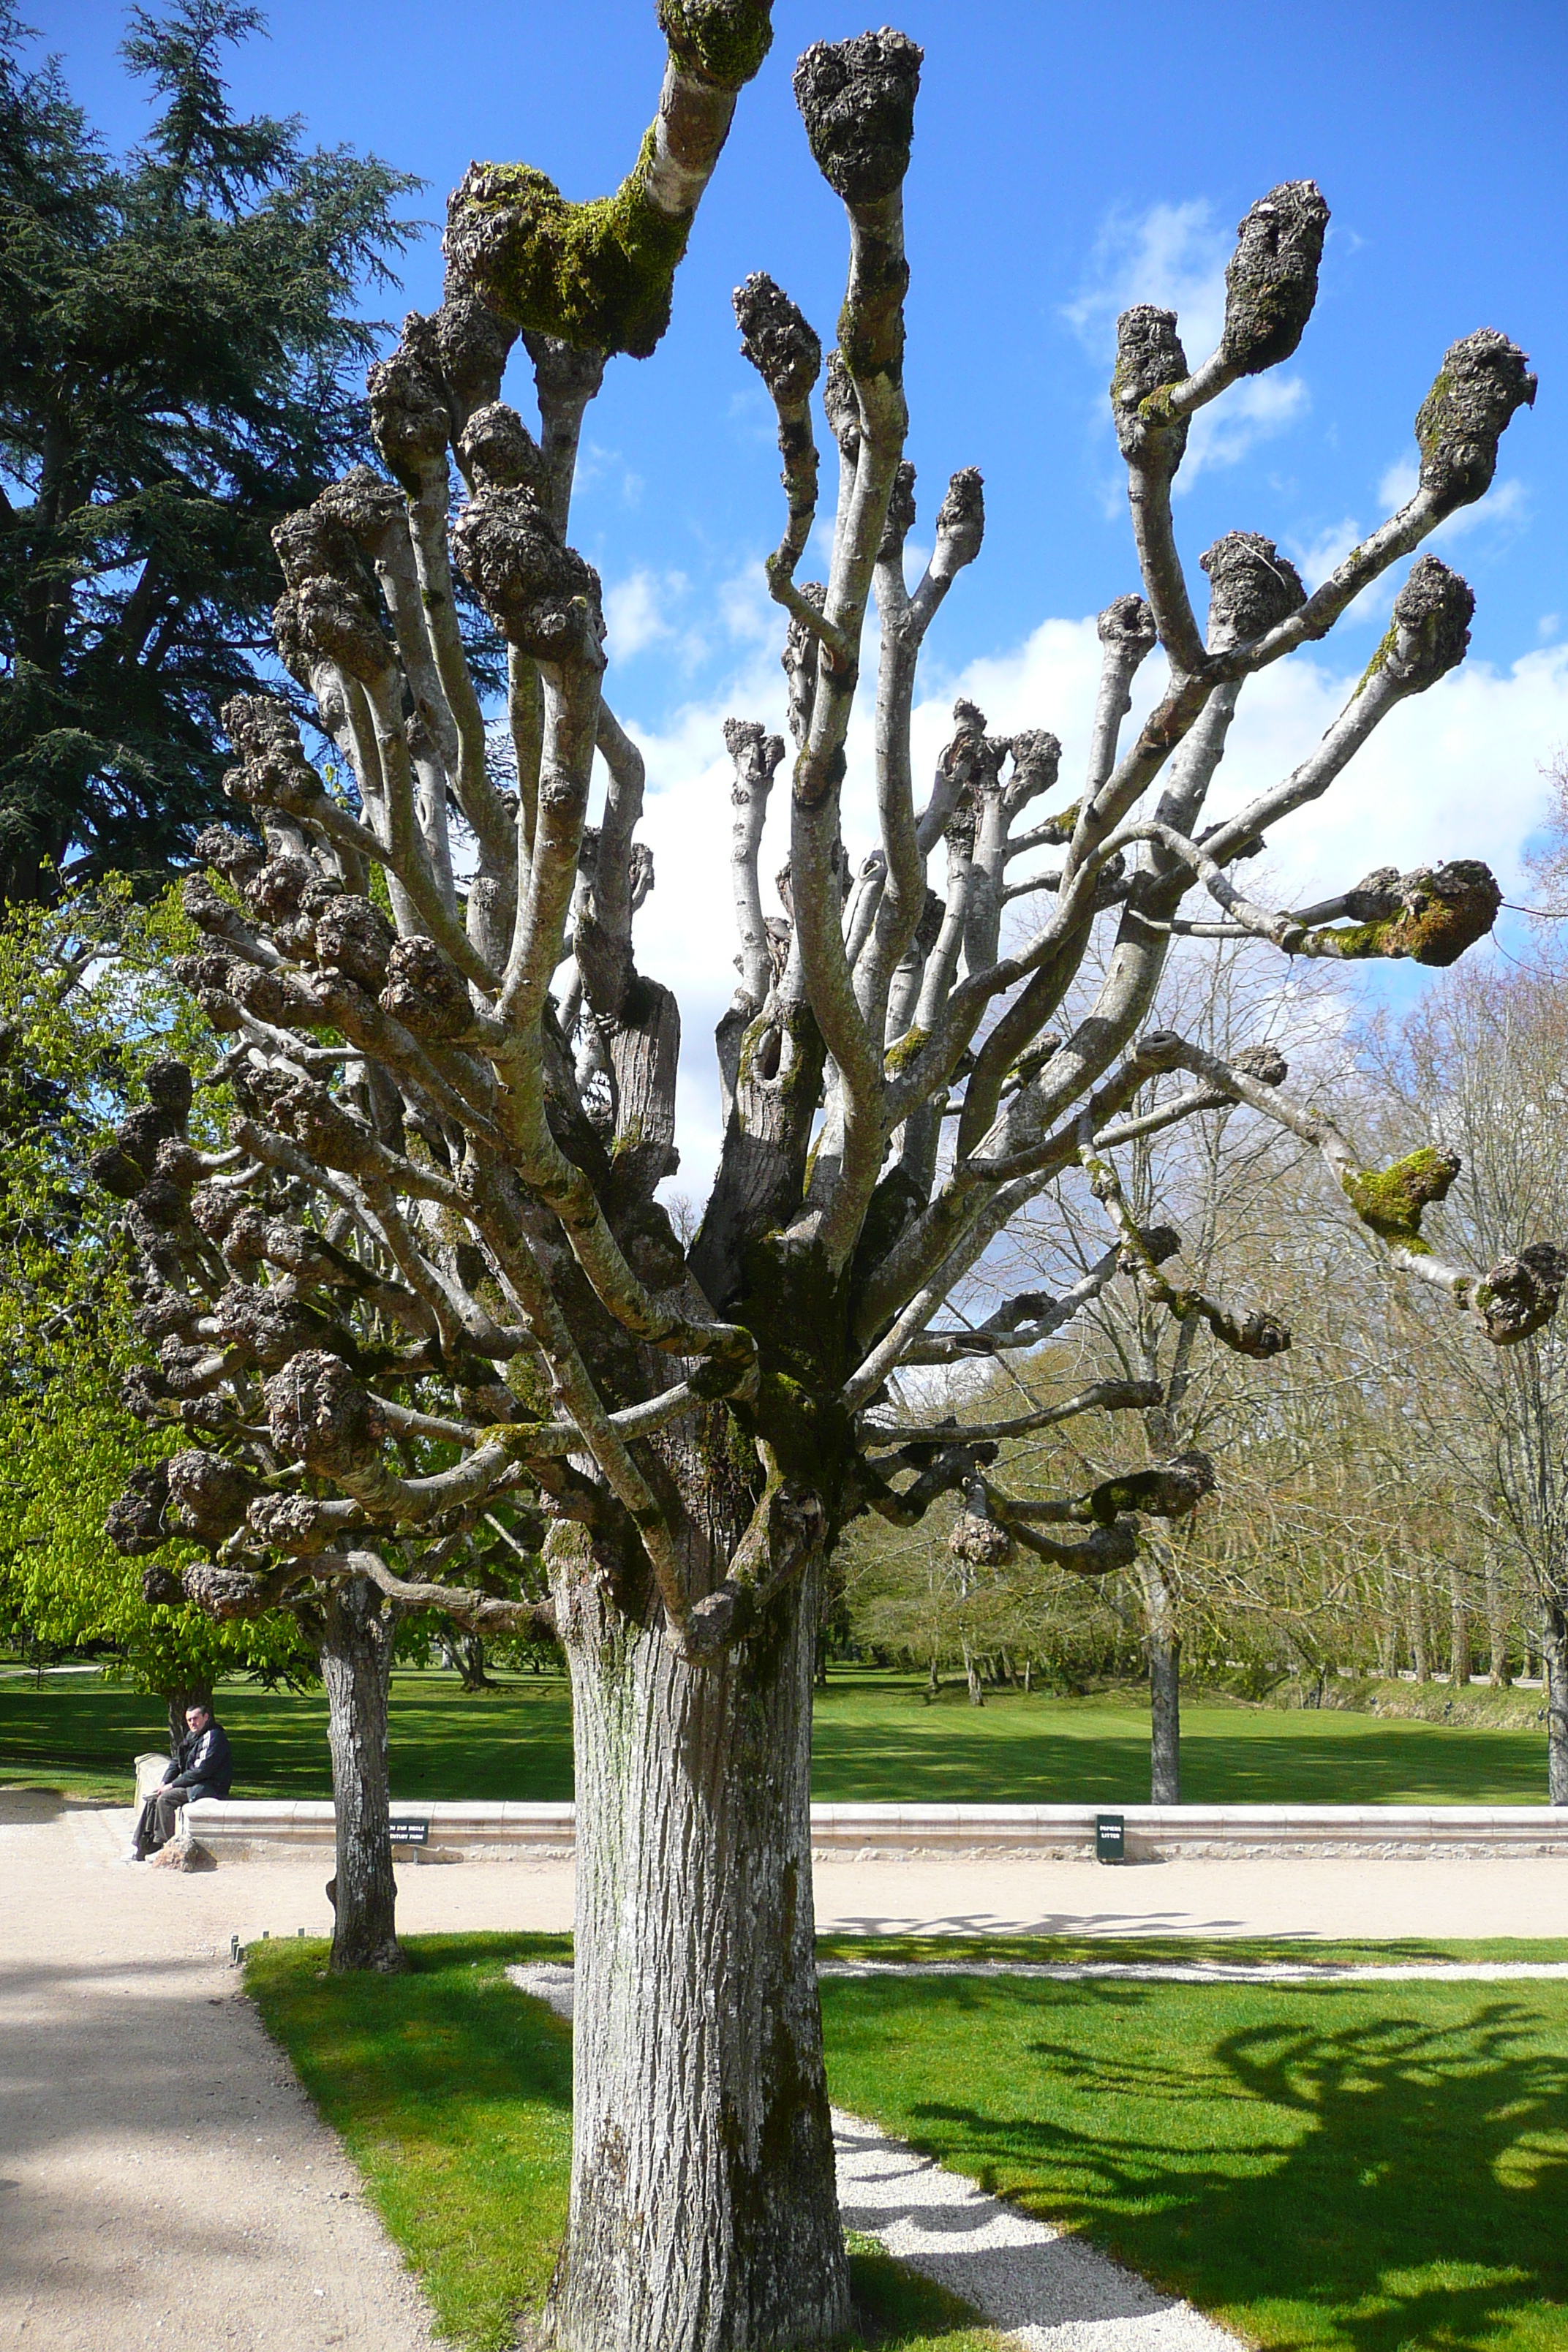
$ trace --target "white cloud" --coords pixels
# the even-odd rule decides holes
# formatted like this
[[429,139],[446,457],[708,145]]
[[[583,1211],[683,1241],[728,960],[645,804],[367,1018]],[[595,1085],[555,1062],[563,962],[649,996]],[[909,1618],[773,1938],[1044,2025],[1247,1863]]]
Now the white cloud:
[[604,591],[606,656],[611,663],[632,660],[654,646],[668,646],[682,670],[689,672],[705,659],[710,650],[705,630],[682,614],[692,591],[689,578],[678,570],[658,572],[642,567]]
[[1204,468],[1237,464],[1259,442],[1280,434],[1304,417],[1310,408],[1310,396],[1303,378],[1269,373],[1237,383],[1195,416],[1191,428],[1186,454],[1174,486],[1178,497],[1190,489]]
[[[1283,904],[1300,904],[1347,887],[1376,866],[1483,856],[1512,898],[1521,895],[1520,846],[1540,820],[1545,793],[1539,762],[1568,736],[1568,644],[1537,646],[1505,669],[1470,660],[1426,694],[1397,707],[1331,793],[1270,833],[1268,892]],[[733,990],[734,929],[729,876],[731,772],[721,741],[722,719],[732,711],[786,733],[775,622],[745,655],[724,693],[685,706],[658,730],[635,727],[635,710],[620,710],[644,751],[649,782],[642,835],[655,853],[657,887],[637,919],[638,964],[675,990],[681,1003],[684,1034],[677,1138],[683,1165],[666,1189],[704,1201],[721,1142],[711,1033]],[[959,692],[981,705],[994,732],[1048,726],[1064,742],[1058,802],[1075,796],[1086,756],[1100,656],[1093,620],[1087,617],[1046,619],[1018,646],[931,680],[911,718],[917,797],[923,799],[935,761],[952,731],[952,702]],[[1247,684],[1210,807],[1216,818],[1238,807],[1301,761],[1342,706],[1361,668],[1359,658],[1283,661]],[[845,841],[857,862],[876,841],[870,710],[852,725],[844,805]],[[777,905],[772,880],[788,851],[788,760],[777,781],[761,862],[767,904]],[[1129,729],[1136,726],[1163,683],[1158,655],[1142,671]],[[931,872],[940,886],[940,852]]]
[[606,632],[606,646],[610,658],[631,658],[650,645],[674,635],[663,607],[668,586],[647,570],[640,570],[605,590],[603,601]]
[[1180,204],[1157,203],[1140,215],[1111,213],[1100,229],[1084,288],[1063,313],[1096,358],[1113,346],[1115,320],[1121,311],[1141,301],[1176,310],[1190,361],[1207,354],[1217,341],[1224,316],[1224,268],[1231,245],[1215,222],[1213,205],[1205,199]]
[[[1220,227],[1206,199],[1177,205],[1160,203],[1137,215],[1116,212],[1101,228],[1084,288],[1063,312],[1087,349],[1109,370],[1114,352],[1115,320],[1134,303],[1149,302],[1175,311],[1188,363],[1194,367],[1212,352],[1219,339],[1225,310],[1224,269],[1235,239]],[[1235,385],[1194,417],[1175,488],[1179,496],[1191,488],[1204,470],[1238,463],[1257,444],[1288,430],[1308,414],[1311,400],[1304,379],[1270,373]]]
[[1354,517],[1345,517],[1336,523],[1323,528],[1310,542],[1289,541],[1287,545],[1310,592],[1314,590],[1327,578],[1361,539],[1362,530]]
[[[1568,646],[1530,651],[1506,670],[1469,660],[1425,694],[1396,707],[1324,799],[1298,812],[1270,834],[1271,864],[1284,898],[1296,903],[1346,887],[1380,864],[1408,869],[1417,863],[1464,856],[1486,858],[1510,896],[1519,895],[1521,844],[1540,819],[1545,790],[1538,763],[1568,730]],[[1342,707],[1355,681],[1323,666],[1286,661],[1250,682],[1243,695],[1224,768],[1210,800],[1215,816],[1228,812],[1296,765]]]

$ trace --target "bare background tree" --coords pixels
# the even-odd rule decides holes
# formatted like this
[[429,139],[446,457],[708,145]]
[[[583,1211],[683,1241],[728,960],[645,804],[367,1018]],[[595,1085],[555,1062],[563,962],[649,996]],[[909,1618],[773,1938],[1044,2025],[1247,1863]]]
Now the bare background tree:
[[[980,478],[959,470],[939,503],[931,563],[909,583],[901,197],[922,55],[897,31],[808,48],[794,76],[810,147],[849,221],[849,280],[824,392],[838,463],[828,581],[796,583],[817,510],[817,336],[779,287],[752,277],[735,298],[744,349],[777,405],[787,520],[767,579],[788,623],[787,921],[764,916],[758,860],[785,746],[750,720],[731,721],[741,982],[717,1038],[727,1129],[718,1176],[689,1248],[654,1195],[672,1164],[679,1006],[635,961],[633,917],[653,877],[637,840],[643,765],[606,700],[599,579],[567,541],[578,435],[609,356],[655,347],[694,212],[770,34],[765,0],[662,0],[669,55],[656,121],[616,194],[575,206],[530,166],[474,165],[450,203],[447,296],[369,380],[383,478],[359,469],[282,528],[279,650],[315,699],[358,790],[354,811],[326,792],[281,704],[231,705],[232,793],[267,839],[217,838],[186,902],[209,943],[189,977],[229,1032],[230,1150],[203,1156],[165,1130],[131,1216],[153,1233],[168,1387],[189,1381],[216,1559],[184,1580],[228,1608],[309,1587],[440,1604],[482,1630],[487,1606],[460,1561],[520,1489],[542,1495],[552,1614],[574,1683],[578,1834],[574,2188],[550,2320],[563,2344],[622,2350],[823,2342],[848,2320],[815,1982],[808,1804],[811,1685],[827,1562],[842,1529],[868,1509],[906,1525],[956,1491],[958,1551],[981,1565],[1022,1548],[1089,1578],[1133,1565],[1147,1521],[1181,1522],[1213,1484],[1203,1454],[1139,1462],[1078,1492],[1015,1497],[990,1474],[1021,1412],[977,1432],[926,1427],[889,1385],[902,1368],[1014,1355],[1044,1343],[1116,1280],[1216,1343],[1261,1359],[1282,1341],[1268,1308],[1173,1286],[1116,1171],[1141,1133],[1241,1102],[1305,1142],[1395,1265],[1432,1284],[1479,1339],[1523,1339],[1553,1312],[1565,1265],[1544,1243],[1475,1271],[1440,1259],[1418,1230],[1448,1166],[1433,1150],[1368,1169],[1327,1110],[1148,1018],[1173,936],[1213,931],[1280,956],[1453,959],[1490,928],[1500,894],[1479,865],[1374,876],[1322,907],[1279,912],[1252,903],[1230,873],[1264,831],[1328,788],[1372,729],[1462,656],[1470,592],[1431,556],[1413,567],[1377,656],[1331,732],[1279,785],[1213,824],[1205,813],[1238,694],[1259,669],[1323,635],[1353,598],[1491,480],[1499,433],[1534,385],[1513,345],[1489,330],[1453,346],[1417,420],[1421,487],[1310,596],[1266,539],[1238,531],[1209,550],[1207,633],[1193,614],[1169,494],[1195,411],[1294,350],[1312,306],[1327,205],[1310,182],[1274,188],[1241,225],[1220,348],[1190,371],[1169,312],[1129,311],[1112,389],[1143,586],[1103,614],[1104,668],[1088,772],[1058,798],[1058,744],[1042,730],[1002,740],[965,705],[923,805],[910,769],[910,716],[921,642],[984,534]],[[1100,1205],[1104,1246],[1066,1291],[996,1297],[966,1326],[942,1309],[1016,1215],[1065,1177]],[[453,563],[505,639],[515,793],[488,767],[486,726],[454,623]],[[847,742],[872,593],[878,847],[854,866],[839,831]],[[1131,677],[1159,642],[1170,671],[1151,717],[1123,746]],[[498,394],[515,331],[533,369],[538,433]],[[1084,1016],[1048,1030],[1102,925],[1103,981]],[[999,925],[1010,888],[1039,910],[1026,940],[1005,952]],[[222,1239],[235,1276],[211,1299],[193,1269]],[[342,1309],[360,1297],[397,1329],[371,1345]],[[459,878],[448,809],[473,840],[472,871]],[[1191,1080],[1148,1108],[1152,1079]],[[275,1187],[295,1213],[274,1242]]]
[[[1539,1627],[1547,1695],[1549,1795],[1552,1803],[1568,1803],[1568,1369],[1556,1326],[1544,1327],[1519,1348],[1481,1359],[1455,1345],[1448,1326],[1401,1300],[1399,1339],[1418,1432],[1463,1503],[1492,1590],[1474,1591],[1474,1577],[1457,1560],[1450,1570],[1449,1664],[1456,1675],[1468,1653],[1470,1619],[1497,1612],[1503,1562],[1521,1572]],[[1394,1118],[1407,1134],[1419,1118],[1432,1122],[1458,1167],[1445,1221],[1469,1249],[1568,1210],[1568,1143],[1564,1125],[1564,1061],[1568,1037],[1562,957],[1547,948],[1512,969],[1496,964],[1454,973],[1400,1032],[1382,1071]]]

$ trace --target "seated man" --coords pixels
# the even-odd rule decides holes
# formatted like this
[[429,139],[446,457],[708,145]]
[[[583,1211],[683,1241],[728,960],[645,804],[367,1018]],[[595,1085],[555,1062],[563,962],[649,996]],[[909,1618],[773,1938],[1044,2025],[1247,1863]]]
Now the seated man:
[[180,1811],[194,1798],[227,1796],[232,1778],[231,1753],[226,1735],[206,1706],[195,1703],[186,1710],[187,1736],[180,1743],[157,1792],[142,1806],[138,1821],[130,1859],[143,1861],[168,1843],[174,1833]]

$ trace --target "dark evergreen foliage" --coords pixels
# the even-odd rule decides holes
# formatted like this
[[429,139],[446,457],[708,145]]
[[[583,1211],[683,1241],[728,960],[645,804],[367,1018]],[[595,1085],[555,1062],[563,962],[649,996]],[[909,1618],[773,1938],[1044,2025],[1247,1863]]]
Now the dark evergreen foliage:
[[359,289],[389,281],[388,263],[410,239],[394,207],[418,183],[374,156],[303,146],[299,121],[236,117],[219,68],[226,48],[262,28],[259,12],[229,0],[179,0],[162,18],[133,9],[122,56],[162,103],[147,142],[121,161],[110,157],[68,94],[57,60],[26,64],[28,30],[0,0],[0,898],[47,898],[57,868],[163,877],[221,804],[222,704],[270,661],[270,610],[281,583],[268,532],[366,449],[362,377],[375,330],[353,313]]

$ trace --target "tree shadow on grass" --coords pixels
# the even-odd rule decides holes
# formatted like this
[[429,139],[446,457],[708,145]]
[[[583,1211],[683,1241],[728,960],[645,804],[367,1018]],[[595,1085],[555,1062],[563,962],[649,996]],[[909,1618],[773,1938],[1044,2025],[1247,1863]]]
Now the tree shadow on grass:
[[[1351,2352],[1407,2352],[1415,2346],[1474,2352],[1506,2342],[1543,2347],[1568,2342],[1568,2051],[1543,2049],[1541,2016],[1501,2000],[1443,2024],[1403,2015],[1342,2022],[1300,2014],[1237,2027],[1201,2053],[1208,2076],[1199,2080],[1191,2050],[1155,2054],[1131,2036],[1121,2055],[1099,2037],[1092,2055],[1068,2038],[1026,2045],[1063,2100],[1045,2119],[930,2102],[910,2107],[934,2150],[1058,2221],[1075,2224],[1134,2268],[1273,2347],[1338,2346]],[[1135,2007],[1138,1997],[1121,1990],[1106,1998]]]

